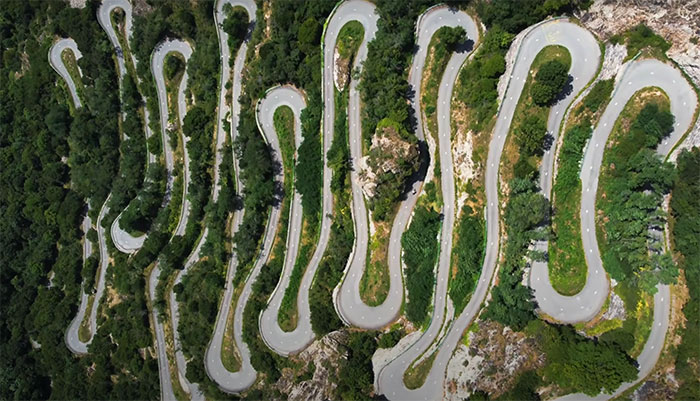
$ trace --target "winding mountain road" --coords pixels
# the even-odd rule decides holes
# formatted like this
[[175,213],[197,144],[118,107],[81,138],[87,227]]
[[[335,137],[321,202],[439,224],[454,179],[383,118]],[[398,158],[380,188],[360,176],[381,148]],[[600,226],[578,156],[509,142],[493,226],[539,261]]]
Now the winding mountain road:
[[[282,355],[288,355],[302,349],[313,340],[314,335],[308,314],[298,321],[297,327],[292,332],[286,332],[280,328],[277,318],[284,294],[288,286],[298,253],[302,228],[302,209],[301,196],[295,186],[291,203],[284,264],[279,281],[269,300],[267,308],[261,312],[259,319],[260,334],[268,347]],[[294,117],[294,126],[295,160],[286,162],[295,163],[297,156],[297,152],[302,141],[300,115],[306,104],[303,94],[293,87],[289,86],[281,86],[270,91],[258,111],[261,124],[266,132],[274,131],[274,113],[279,107],[286,106],[292,110]],[[308,298],[308,292],[300,288],[300,298]],[[308,300],[305,308],[302,312],[308,313]]]
[[[107,205],[111,196],[111,193],[102,206],[97,219],[98,244],[100,252],[100,262],[96,284],[96,289],[88,322],[88,327],[91,338],[85,342],[81,341],[79,337],[79,331],[88,307],[90,295],[83,290],[81,294],[81,299],[78,311],[65,333],[64,340],[68,348],[75,354],[86,354],[88,351],[87,347],[91,343],[97,328],[97,310],[104,291],[104,281],[108,264],[108,257],[105,238],[105,232],[101,222],[109,209]],[[59,39],[49,50],[49,63],[60,76],[65,80],[74,103],[74,107],[77,109],[82,107],[75,84],[66,67],[61,56],[64,50],[73,51],[76,61],[83,56],[72,38]],[[83,262],[92,252],[92,246],[89,240],[84,236],[83,243]],[[87,216],[83,219],[82,228],[85,236],[91,227],[91,219]]]
[[[380,392],[390,399],[441,399],[441,386],[444,369],[432,369],[423,387],[415,390],[407,389],[403,381],[404,373],[415,361],[429,356],[439,344],[438,340],[444,328],[445,323],[452,319],[452,309],[448,308],[447,293],[449,279],[455,211],[455,190],[451,140],[451,101],[454,88],[460,69],[471,53],[474,46],[467,46],[467,48],[453,54],[447,64],[439,85],[437,102],[439,157],[440,162],[442,194],[444,203],[442,229],[440,237],[440,250],[434,298],[434,309],[429,327],[412,345],[380,370],[377,381]],[[443,6],[428,9],[418,20],[418,52],[415,56],[411,73],[419,87],[430,41],[436,31],[444,26],[461,27],[466,31],[468,40],[475,46],[479,40],[479,31],[472,18],[468,14]],[[439,355],[432,366],[445,366],[452,353],[443,356]],[[416,91],[416,96],[413,101],[420,114],[420,91]]]
[[[242,71],[246,56],[251,33],[256,23],[256,16],[257,8],[253,0],[219,0],[214,11],[222,63],[222,72],[220,82],[219,105],[218,110],[219,122],[230,114],[230,134],[232,143],[236,140],[240,109],[240,101]],[[225,330],[227,321],[233,301],[233,297],[235,288],[232,284],[238,265],[237,255],[234,250],[231,256],[226,275],[226,284],[216,321],[213,334],[205,354],[205,368],[209,377],[216,383],[222,391],[233,393],[240,392],[248,388],[255,381],[256,373],[250,364],[250,358],[247,346],[242,340],[242,323],[235,325],[234,330],[234,340],[240,353],[245,356],[242,369],[237,372],[231,372],[226,369],[221,358]],[[245,39],[241,44],[236,54],[232,74],[229,65],[229,61],[231,56],[228,44],[228,35],[222,28],[222,24],[225,18],[223,7],[227,4],[244,7],[249,17],[249,29]],[[232,238],[237,233],[243,218],[244,210],[235,211],[231,226]],[[239,163],[234,153],[233,159],[235,180],[238,194],[243,192],[243,188],[239,175]],[[232,107],[228,106],[226,83],[232,78]],[[241,323],[244,303],[239,302],[235,313]],[[218,124],[217,138],[222,138],[225,133],[222,124]],[[250,294],[250,285],[246,282],[246,288]]]
[[[159,102],[161,129],[161,136],[168,175],[167,182],[166,201],[169,201],[173,185],[174,158],[167,131],[168,123],[168,117],[167,96],[164,78],[164,61],[167,55],[172,52],[178,53],[184,58],[186,66],[192,51],[190,46],[186,41],[168,39],[157,46],[152,55],[151,64],[152,73],[155,79]],[[159,320],[157,308],[152,307],[152,315],[156,336],[158,355],[161,396],[163,400],[175,400],[167,356],[164,327]],[[183,196],[178,224],[171,238],[184,235],[190,210],[190,204],[187,194],[189,182],[189,159],[187,149],[187,137],[180,135],[183,142],[184,162],[184,177]],[[178,90],[178,105],[177,110],[180,127],[182,126],[186,112],[185,90],[188,82],[188,75],[185,67]],[[149,277],[148,287],[151,303],[155,298],[160,275],[160,267],[157,262]],[[194,395],[198,393],[196,385],[192,386],[183,375],[179,374],[178,377],[184,389]]]
[[[107,34],[111,43],[115,49],[117,59],[118,67],[120,90],[121,91],[122,80],[127,73],[126,64],[124,58],[124,51],[119,41],[118,37],[111,20],[111,12],[118,8],[124,12],[124,24],[127,37],[126,40],[131,40],[133,31],[132,20],[132,11],[131,4],[126,0],[103,0],[97,12],[97,19],[103,29]],[[123,211],[114,220],[110,228],[110,232],[112,240],[115,246],[120,252],[127,253],[133,253],[140,249],[146,238],[146,233],[139,236],[133,236],[125,230],[121,228],[119,222]],[[144,107],[145,115],[145,122],[144,126],[146,139],[150,138],[151,132],[149,125],[149,115]],[[155,157],[152,153],[148,152],[148,164],[155,163]],[[133,66],[137,65],[132,53]],[[128,133],[124,132],[125,139],[128,138]]]
[[[671,111],[675,118],[673,131],[657,148],[657,153],[664,159],[693,124],[698,101],[696,94],[681,72],[672,66],[653,59],[632,62],[617,85],[612,98],[593,133],[585,152],[580,176],[582,184],[581,221],[583,242],[588,268],[588,277],[600,275],[597,281],[605,281],[606,286],[605,293],[592,294],[601,300],[601,305],[607,297],[607,282],[600,255],[595,232],[595,202],[603,156],[608,137],[618,117],[627,103],[639,90],[650,87],[659,87],[669,96]],[[662,351],[669,322],[671,296],[669,285],[658,284],[654,300],[654,316],[650,334],[641,353],[638,357],[639,372],[636,380],[622,385],[611,395],[602,394],[596,397],[589,397],[583,394],[573,394],[565,396],[562,400],[605,400],[620,394],[646,377],[653,369]],[[582,292],[590,285],[588,281]]]
[[[360,94],[357,88],[358,80],[351,79],[349,89],[348,121],[351,173],[352,201],[352,212],[355,236],[353,247],[343,279],[334,292],[335,307],[339,315],[346,324],[368,329],[373,329],[382,327],[394,320],[398,314],[403,300],[403,288],[400,269],[389,270],[390,288],[386,299],[382,305],[372,307],[365,304],[360,296],[360,283],[366,265],[369,239],[368,214],[362,189],[359,183],[359,161],[362,157],[362,139],[360,109]],[[333,137],[335,117],[335,104],[333,72],[334,66],[334,51],[340,30],[347,22],[354,21],[361,23],[364,29],[364,37],[357,52],[353,67],[361,66],[367,56],[367,45],[376,35],[378,17],[374,4],[364,0],[350,0],[342,3],[337,7],[328,22],[323,47],[324,67],[322,84],[324,96],[324,137]]]

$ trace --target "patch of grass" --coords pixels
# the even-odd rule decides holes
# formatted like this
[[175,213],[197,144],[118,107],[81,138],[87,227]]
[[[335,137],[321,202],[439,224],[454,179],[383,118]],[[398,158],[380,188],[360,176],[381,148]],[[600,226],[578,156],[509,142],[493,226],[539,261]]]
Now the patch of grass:
[[84,91],[85,89],[79,69],[75,55],[72,51],[67,49],[62,52],[61,57],[64,64],[69,74],[75,85],[78,96],[84,103]]
[[387,221],[392,221],[394,218],[390,218],[382,222],[375,222],[376,232],[371,238],[368,251],[369,255],[360,284],[360,295],[363,302],[370,306],[377,306],[382,304],[388,295],[390,285],[390,281],[387,258],[390,231],[391,227]]
[[[240,370],[241,366],[241,362],[239,353],[235,343],[234,334],[233,323],[236,307],[235,301],[239,298],[234,295],[229,313],[227,317],[221,351],[221,357],[223,366],[230,372],[236,372]],[[239,294],[242,287],[236,290]]]
[[90,329],[90,317],[93,306],[95,299],[95,295],[93,294],[88,297],[88,302],[85,314],[81,323],[79,327],[78,334],[79,340],[84,343],[90,340],[91,336]]
[[644,24],[640,23],[624,33],[616,35],[610,38],[610,42],[618,44],[623,43],[627,46],[628,53],[625,61],[629,60],[642,50],[648,50],[654,56],[661,59],[667,59],[665,54],[671,46],[665,39],[657,34],[650,28]]
[[421,362],[414,364],[405,371],[404,376],[404,383],[408,389],[415,389],[420,388],[424,384],[427,377],[430,371],[437,353],[433,352],[431,356],[424,358]]
[[350,58],[355,54],[361,43],[364,36],[364,26],[358,21],[353,20],[345,24],[341,29],[338,35],[336,46],[341,57],[345,59]]

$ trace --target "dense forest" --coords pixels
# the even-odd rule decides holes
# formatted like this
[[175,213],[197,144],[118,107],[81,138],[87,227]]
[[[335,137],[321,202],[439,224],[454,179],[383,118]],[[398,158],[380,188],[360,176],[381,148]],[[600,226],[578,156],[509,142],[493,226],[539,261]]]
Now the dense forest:
[[[353,221],[348,110],[350,90],[334,90],[335,117],[331,150],[322,153],[322,86],[324,33],[337,1],[257,0],[256,25],[241,7],[227,8],[220,28],[229,34],[230,60],[221,60],[214,12],[218,0],[177,1],[157,0],[134,1],[133,36],[119,33],[123,48],[117,52],[96,18],[101,1],[87,0],[83,8],[72,8],[69,2],[8,0],[0,8],[0,189],[0,399],[160,399],[159,359],[152,311],[166,327],[169,358],[175,354],[168,295],[173,291],[179,307],[178,333],[188,378],[209,399],[293,399],[284,389],[304,383],[304,389],[330,399],[381,399],[374,356],[431,324],[443,213],[434,182],[422,186],[428,196],[419,200],[400,239],[404,293],[398,321],[385,327],[362,330],[347,326],[338,314],[335,295],[359,234]],[[518,371],[498,399],[539,399],[546,391],[608,394],[637,377],[643,336],[657,284],[670,284],[687,297],[672,309],[686,320],[675,333],[680,341],[665,349],[674,368],[678,399],[700,399],[698,372],[700,326],[700,152],[697,147],[680,152],[675,163],[660,158],[654,150],[673,130],[676,121],[666,101],[647,102],[623,117],[606,149],[600,181],[598,235],[604,267],[615,284],[614,293],[628,313],[644,306],[650,308],[600,332],[584,324],[563,324],[541,313],[525,278],[533,260],[547,260],[547,252],[533,251],[533,242],[546,239],[565,250],[550,257],[552,266],[584,265],[576,215],[580,194],[579,168],[590,136],[614,89],[614,79],[599,81],[586,92],[559,144],[550,143],[546,116],[570,83],[566,55],[537,64],[509,135],[516,162],[503,165],[507,180],[500,183],[501,251],[496,277],[476,319],[516,333],[537,353],[537,363]],[[371,145],[388,130],[417,150],[409,160],[399,160],[400,171],[380,176],[375,197],[366,200],[375,222],[390,224],[399,202],[427,163],[426,144],[417,142],[408,72],[416,52],[416,19],[437,0],[376,0],[378,29],[360,71],[350,75],[359,81],[363,150],[370,166],[385,164],[386,158]],[[446,2],[483,23],[479,45],[461,69],[453,97],[466,105],[466,126],[472,135],[492,131],[499,108],[498,84],[506,70],[506,55],[518,33],[545,18],[585,10],[590,0],[474,0]],[[280,319],[296,324],[296,303],[303,276],[319,236],[322,205],[323,162],[330,166],[333,207],[330,237],[308,293],[314,353],[332,357],[319,363],[302,351],[283,356],[272,350],[260,333],[259,320],[279,282],[287,250],[291,195],[296,189],[302,197],[303,236]],[[225,289],[233,286],[237,298],[259,258],[272,205],[282,210],[270,256],[262,266],[240,316],[244,341],[257,376],[253,387],[237,395],[227,394],[208,372],[205,360]],[[480,280],[487,250],[484,211],[461,201],[450,252],[449,311],[455,320],[465,309]],[[186,64],[179,57],[166,57],[165,72],[169,92],[187,71],[186,112],[183,123],[167,126],[176,162],[172,178],[165,167],[157,89],[151,67],[153,52],[166,38],[186,40],[194,51]],[[307,103],[300,116],[303,141],[294,153],[291,116],[275,118],[275,127],[283,143],[283,164],[277,166],[256,118],[259,103],[270,87],[288,84],[298,88]],[[95,295],[100,263],[98,213],[105,204],[109,209],[100,223],[105,232],[107,270],[104,297],[99,302],[96,331],[86,354],[75,355],[66,346],[66,329],[78,312],[81,294]],[[230,77],[222,77],[222,63],[231,63],[244,40],[247,44],[237,125],[218,119],[220,85],[232,96]],[[628,54],[663,59],[671,44],[642,24],[609,40],[627,46]],[[75,107],[66,83],[51,66],[46,55],[58,38],[74,38],[83,56],[74,62],[66,56],[83,105]],[[544,153],[560,145],[553,201],[541,193],[537,168]],[[130,255],[117,250],[109,229],[118,216],[121,228],[134,235],[147,235],[142,247]],[[438,58],[444,61],[464,35],[461,29],[440,29],[436,35]],[[218,168],[220,197],[213,199],[218,126],[237,138],[225,137]],[[184,195],[190,201],[189,218],[183,236],[173,236]],[[156,299],[149,299],[149,277],[156,265],[160,270]],[[173,280],[192,255],[194,262],[178,284]],[[425,115],[434,118],[436,99],[426,99]],[[189,185],[184,189],[184,150],[189,157]],[[120,82],[117,60],[123,55],[128,71]],[[177,120],[174,93],[170,92],[171,122]],[[235,214],[245,212],[235,236],[232,227]],[[87,215],[94,224],[86,234],[80,227]],[[112,15],[115,26],[123,28],[123,12]],[[469,399],[490,399],[488,392],[476,391]],[[460,343],[469,347],[469,332],[479,328],[473,323]],[[667,225],[669,250],[658,235]],[[92,243],[92,254],[83,259],[83,243]],[[441,72],[428,82],[435,95]],[[232,284],[225,279],[230,266],[236,267]],[[284,186],[274,180],[280,170],[285,177]],[[473,164],[483,174],[485,160]]]

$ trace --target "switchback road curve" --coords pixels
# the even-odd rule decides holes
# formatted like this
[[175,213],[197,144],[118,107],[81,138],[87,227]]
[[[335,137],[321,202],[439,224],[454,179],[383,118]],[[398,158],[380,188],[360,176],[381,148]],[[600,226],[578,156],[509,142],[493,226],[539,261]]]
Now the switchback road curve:
[[[231,123],[230,128],[231,142],[236,141],[240,109],[239,99],[241,91],[241,74],[247,51],[250,35],[256,22],[257,7],[252,0],[218,0],[214,13],[221,55],[222,71],[220,82],[219,105],[219,122],[230,112]],[[235,289],[232,283],[238,264],[237,257],[234,251],[229,262],[226,275],[226,283],[215,325],[213,334],[205,354],[205,368],[208,375],[223,391],[231,393],[243,391],[249,387],[255,380],[256,375],[249,362],[249,354],[247,359],[248,363],[239,372],[230,372],[224,367],[221,357],[224,335]],[[243,7],[246,11],[250,22],[247,35],[236,54],[232,75],[229,67],[230,51],[228,44],[228,35],[222,28],[222,24],[225,18],[223,7],[227,4]],[[242,325],[234,329],[234,339],[237,348],[241,353],[248,350],[242,339]],[[236,235],[242,221],[244,210],[234,212],[232,227],[232,236]],[[238,193],[242,193],[243,187],[239,177],[239,165],[235,154],[233,158],[236,187]],[[229,108],[226,98],[227,91],[226,84],[230,77],[232,81],[232,106]],[[218,130],[217,136],[226,134],[222,124],[218,124]],[[241,322],[243,309],[240,305],[235,312]]]
[[[348,127],[351,165],[352,209],[355,237],[352,251],[343,279],[334,292],[335,307],[343,321],[347,324],[369,329],[382,327],[394,320],[400,309],[403,299],[403,288],[400,269],[389,272],[391,282],[389,292],[383,304],[376,307],[367,306],[360,297],[360,283],[365,267],[369,238],[368,215],[362,189],[359,183],[359,161],[362,157],[362,141],[360,107],[360,94],[357,89],[358,81],[352,78],[349,85]],[[364,0],[350,0],[340,4],[330,18],[327,25],[323,46],[324,55],[323,72],[324,115],[323,120],[324,137],[333,137],[335,115],[333,70],[334,66],[334,51],[340,30],[347,22],[354,21],[361,23],[364,29],[364,37],[357,52],[353,67],[361,66],[367,56],[367,45],[376,35],[378,18],[374,4]]]
[[[308,291],[304,291],[300,288],[299,299],[306,299],[306,309],[299,309],[300,317],[296,329],[290,332],[286,332],[279,327],[277,317],[285,291],[288,286],[298,253],[302,228],[302,209],[301,196],[294,185],[291,203],[285,255],[283,268],[277,285],[270,298],[266,309],[261,312],[259,319],[260,334],[267,346],[279,354],[284,355],[299,351],[311,342],[314,337],[310,322],[308,303]],[[295,159],[286,162],[295,164],[298,149],[302,141],[300,115],[306,104],[303,94],[293,87],[289,86],[282,86],[271,90],[259,108],[258,113],[260,123],[266,132],[274,131],[274,113],[279,107],[286,106],[292,110],[294,117],[294,127]]]
[[[161,133],[161,139],[163,146],[167,172],[167,179],[166,200],[170,199],[173,183],[174,158],[167,132],[168,119],[167,95],[165,86],[163,65],[166,55],[172,52],[178,52],[185,60],[185,66],[192,53],[192,49],[188,43],[181,40],[168,39],[158,45],[154,51],[151,60],[151,67],[155,82],[158,95],[160,113]],[[152,306],[152,318],[155,330],[158,354],[161,395],[162,400],[175,400],[167,356],[164,328],[158,317],[158,310]],[[172,236],[183,236],[189,214],[190,205],[187,194],[189,171],[189,163],[186,137],[182,136],[184,159],[184,191],[178,224]],[[178,104],[177,111],[180,127],[182,126],[186,112],[185,90],[188,82],[188,76],[186,66],[178,90],[177,100]],[[160,268],[157,262],[150,275],[148,285],[151,303],[155,300],[160,273]],[[188,386],[183,386],[187,390]]]
[[[101,224],[102,220],[108,211],[109,196],[100,209],[97,221],[98,244],[100,252],[100,263],[98,270],[97,286],[88,322],[88,326],[91,338],[86,342],[81,341],[79,337],[79,331],[89,304],[89,295],[84,291],[88,289],[82,289],[80,306],[77,314],[71,322],[65,334],[64,340],[68,348],[75,354],[84,354],[88,353],[87,346],[92,342],[97,326],[96,320],[98,305],[104,291],[104,282],[108,260],[104,229]],[[72,38],[58,40],[49,50],[49,63],[59,74],[65,80],[74,103],[74,108],[79,109],[82,105],[75,84],[66,67],[61,56],[64,50],[73,51],[76,61],[83,56]],[[83,262],[92,252],[90,241],[84,236],[83,243]],[[86,216],[82,224],[85,235],[89,231],[91,224],[90,218]]]
[[[595,234],[595,222],[594,213],[597,188],[604,152],[608,137],[618,117],[627,103],[639,90],[649,87],[659,87],[669,96],[671,111],[675,118],[673,133],[657,147],[657,154],[665,158],[693,124],[698,103],[696,93],[679,70],[658,60],[648,59],[634,62],[630,65],[617,85],[612,98],[593,133],[585,152],[580,176],[582,183],[581,221],[583,245],[588,266],[588,277],[597,274],[603,276],[597,280],[606,282],[605,292],[594,294],[596,301],[602,304],[607,296],[607,281],[603,267]],[[643,379],[653,370],[663,348],[669,321],[671,296],[669,286],[659,284],[654,299],[654,318],[649,336],[641,353],[638,357],[639,373],[635,381],[621,385],[612,395],[602,394],[596,397],[589,397],[583,394],[571,394],[561,399],[568,400],[604,400],[617,396]],[[586,291],[587,283],[582,292]]]
[[[424,386],[415,390],[407,389],[403,381],[404,373],[414,361],[423,355],[428,356],[429,351],[436,343],[446,321],[452,318],[447,307],[447,290],[449,278],[453,231],[455,215],[455,190],[451,141],[451,101],[454,88],[460,69],[479,40],[478,28],[471,17],[462,11],[441,6],[427,10],[418,20],[418,52],[415,57],[411,73],[419,88],[430,41],[436,31],[444,26],[461,27],[466,31],[468,39],[473,45],[451,55],[439,84],[437,103],[438,135],[442,193],[444,206],[442,211],[443,217],[437,275],[434,298],[434,309],[429,327],[414,344],[380,370],[377,383],[380,392],[390,399],[441,399],[441,387],[444,370],[432,369]],[[420,114],[420,91],[416,91],[416,96],[412,102]],[[442,358],[444,362],[435,359],[433,366],[448,362],[451,352]]]

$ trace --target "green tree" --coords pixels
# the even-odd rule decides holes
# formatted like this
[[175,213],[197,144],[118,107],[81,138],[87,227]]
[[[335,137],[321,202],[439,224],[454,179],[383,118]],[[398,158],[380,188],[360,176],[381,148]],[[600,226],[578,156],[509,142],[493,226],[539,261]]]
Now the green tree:
[[542,153],[547,133],[546,122],[537,115],[528,115],[515,131],[516,140],[521,149],[527,153],[533,155]]
[[535,103],[540,106],[545,106],[551,104],[561,93],[568,80],[568,69],[566,65],[557,60],[551,60],[542,65],[535,76],[535,80],[531,87],[530,92],[532,98]]

